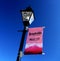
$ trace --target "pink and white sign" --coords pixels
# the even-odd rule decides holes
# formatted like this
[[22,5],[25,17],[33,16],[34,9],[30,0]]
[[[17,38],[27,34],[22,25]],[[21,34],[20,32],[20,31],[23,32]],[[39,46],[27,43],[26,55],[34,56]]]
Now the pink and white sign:
[[39,27],[35,28],[29,28],[27,39],[25,49],[24,54],[42,54],[43,42],[43,27]]

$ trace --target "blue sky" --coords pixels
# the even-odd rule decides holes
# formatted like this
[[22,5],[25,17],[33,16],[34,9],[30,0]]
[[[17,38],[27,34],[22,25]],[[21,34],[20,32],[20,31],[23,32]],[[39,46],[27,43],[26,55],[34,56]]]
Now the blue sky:
[[29,6],[31,6],[34,11],[35,16],[35,20],[31,25],[30,27],[36,27],[45,26],[44,32],[44,36],[43,40],[44,42],[44,46],[43,50],[45,53],[45,55],[31,55],[23,56],[21,60],[22,61],[60,61],[59,56],[60,58],[60,0],[0,0],[0,61],[16,61],[16,59],[17,55],[20,42],[22,34],[22,32],[18,33],[17,30],[23,30],[23,25],[22,21],[21,14],[19,11],[19,10],[24,9]]

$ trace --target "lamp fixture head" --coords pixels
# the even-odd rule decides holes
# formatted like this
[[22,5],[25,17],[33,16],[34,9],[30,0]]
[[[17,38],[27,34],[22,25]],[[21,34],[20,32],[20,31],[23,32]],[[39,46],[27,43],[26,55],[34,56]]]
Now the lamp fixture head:
[[33,11],[31,7],[27,7],[25,10],[21,10],[23,22],[24,24],[24,26],[29,26],[34,20],[34,15]]

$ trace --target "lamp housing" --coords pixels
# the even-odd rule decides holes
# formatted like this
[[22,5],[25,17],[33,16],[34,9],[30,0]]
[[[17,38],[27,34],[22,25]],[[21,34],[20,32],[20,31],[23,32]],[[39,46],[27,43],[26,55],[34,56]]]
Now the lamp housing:
[[34,14],[32,9],[30,8],[32,7],[27,7],[25,10],[21,10],[23,22],[24,26],[29,26],[34,20]]

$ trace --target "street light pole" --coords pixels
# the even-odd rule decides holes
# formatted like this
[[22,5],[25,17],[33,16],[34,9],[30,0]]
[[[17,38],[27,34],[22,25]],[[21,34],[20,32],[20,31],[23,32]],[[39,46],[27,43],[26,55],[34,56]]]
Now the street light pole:
[[24,28],[21,41],[20,44],[18,52],[17,60],[15,61],[21,61],[21,58],[23,54],[22,50],[23,48],[24,41],[25,35],[28,30],[28,26],[34,21],[34,17],[33,10],[32,11],[31,7],[27,7],[25,10],[21,10],[22,18],[23,20]]
[[27,27],[24,27],[24,28],[21,41],[20,44],[18,52],[17,60],[15,61],[21,61],[21,60],[23,53],[22,51],[24,42],[25,35],[27,31]]

